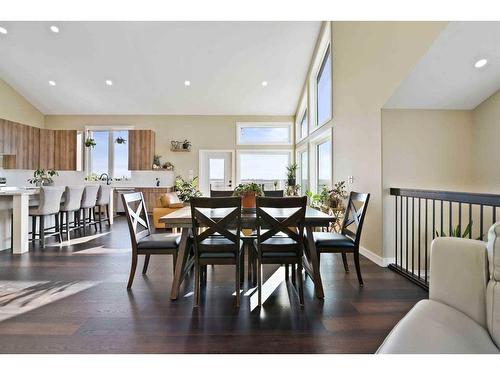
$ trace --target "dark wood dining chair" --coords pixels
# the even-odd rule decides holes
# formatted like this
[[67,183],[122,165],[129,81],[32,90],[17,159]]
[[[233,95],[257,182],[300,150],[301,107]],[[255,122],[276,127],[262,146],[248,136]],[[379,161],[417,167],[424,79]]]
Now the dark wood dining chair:
[[357,276],[360,286],[364,285],[361,274],[359,258],[359,248],[362,230],[370,195],[369,193],[365,193],[351,192],[345,213],[340,233],[324,232],[314,232],[313,236],[318,254],[319,261],[322,253],[341,253],[345,271],[349,272],[346,253],[352,253],[353,255]]
[[205,268],[205,277],[206,279],[206,265],[235,265],[235,278],[236,306],[239,307],[240,303],[240,281],[242,244],[240,240],[241,224],[241,197],[217,197],[215,198],[192,198],[190,202],[191,206],[192,221],[195,257],[194,307],[200,306],[201,271]]
[[264,196],[267,197],[284,197],[284,190],[264,190]]
[[298,290],[300,305],[304,306],[304,300],[302,266],[302,260],[304,248],[304,228],[307,197],[288,197],[284,198],[264,197],[257,197],[256,202],[257,226],[257,237],[256,241],[257,257],[257,271],[258,305],[262,306],[262,264],[274,264],[297,265]]
[[151,233],[150,225],[144,198],[142,192],[122,194],[122,200],[126,215],[130,234],[132,249],[132,261],[129,279],[127,285],[127,289],[131,289],[135,273],[138,259],[138,255],[145,255],[145,259],[142,273],[146,274],[149,263],[150,256],[158,254],[165,255],[173,255],[173,270],[175,268],[180,240],[180,235],[167,233]]
[[231,190],[210,190],[210,197],[232,197],[233,195],[233,191]]

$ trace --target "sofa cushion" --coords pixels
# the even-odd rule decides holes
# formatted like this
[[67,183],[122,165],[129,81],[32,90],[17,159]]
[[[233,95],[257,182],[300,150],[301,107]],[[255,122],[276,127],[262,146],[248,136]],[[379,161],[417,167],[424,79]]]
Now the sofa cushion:
[[170,193],[165,193],[160,196],[160,201],[161,207],[166,208],[178,208],[183,207],[183,203],[180,200],[175,192],[168,192]]
[[413,308],[394,328],[377,351],[379,354],[447,354],[500,353],[499,349],[495,346],[487,331],[472,319],[455,309],[439,302],[428,300],[421,300]]
[[488,246],[487,246],[489,265],[489,275],[490,279],[488,283],[486,295],[486,316],[487,326],[490,333],[497,346],[500,346],[500,222],[496,222],[489,230],[488,235]]

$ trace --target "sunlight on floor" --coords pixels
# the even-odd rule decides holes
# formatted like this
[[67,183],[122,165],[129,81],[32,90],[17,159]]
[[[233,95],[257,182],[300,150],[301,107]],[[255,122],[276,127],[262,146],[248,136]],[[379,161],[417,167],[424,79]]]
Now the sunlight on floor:
[[85,236],[83,237],[71,238],[70,241],[63,241],[60,243],[56,243],[46,244],[46,247],[58,247],[75,245],[85,243],[96,239],[110,234],[110,232],[105,232],[107,233],[99,233],[92,235]]
[[[262,304],[266,303],[265,302],[279,286],[283,282],[285,281],[285,267],[281,266],[266,280],[263,282],[262,289]],[[250,310],[253,310],[258,307],[258,297],[257,288],[252,288],[254,289],[253,294],[250,295]],[[248,295],[249,291],[244,295]]]
[[12,281],[2,280],[0,283],[0,321],[5,320],[32,310],[77,293],[101,283],[97,281]]

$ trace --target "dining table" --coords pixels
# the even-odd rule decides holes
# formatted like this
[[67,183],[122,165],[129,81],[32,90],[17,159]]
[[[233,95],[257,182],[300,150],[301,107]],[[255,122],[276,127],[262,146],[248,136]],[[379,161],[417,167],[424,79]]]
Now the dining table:
[[[161,217],[159,221],[165,225],[165,228],[177,228],[181,230],[181,235],[176,265],[174,271],[174,276],[171,291],[171,299],[175,300],[179,297],[180,286],[194,264],[194,259],[189,247],[189,238],[192,227],[192,223],[191,210],[190,206],[186,206]],[[328,227],[331,222],[337,219],[335,217],[311,207],[307,207],[305,214],[305,228],[307,247],[308,251],[305,252],[303,258],[303,264],[306,274],[313,280],[315,287],[315,294],[317,298],[324,299],[324,294],[320,271],[319,257],[313,236],[314,229],[317,227]],[[257,224],[257,218],[255,209],[243,209],[241,216],[241,224],[242,228],[251,229],[255,228]],[[272,215],[278,220],[283,220],[290,216],[290,209],[273,209]],[[204,214],[215,221],[220,219],[226,214],[217,209],[209,210]]]

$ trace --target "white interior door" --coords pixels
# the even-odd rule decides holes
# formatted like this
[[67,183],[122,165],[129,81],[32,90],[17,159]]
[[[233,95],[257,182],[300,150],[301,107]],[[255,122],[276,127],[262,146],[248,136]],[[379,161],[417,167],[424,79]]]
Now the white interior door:
[[232,190],[234,181],[234,150],[200,150],[200,163],[199,167],[200,173],[200,189],[204,196],[209,196],[211,190]]

